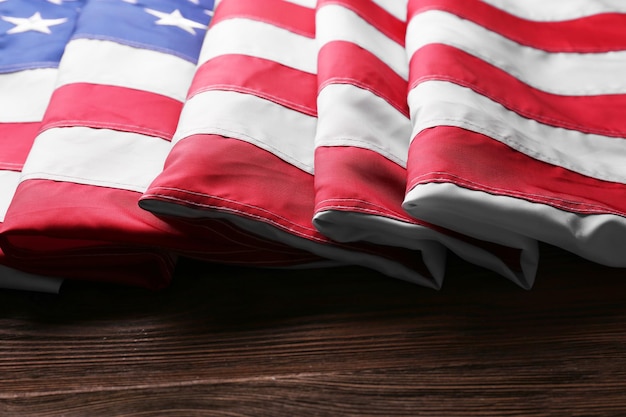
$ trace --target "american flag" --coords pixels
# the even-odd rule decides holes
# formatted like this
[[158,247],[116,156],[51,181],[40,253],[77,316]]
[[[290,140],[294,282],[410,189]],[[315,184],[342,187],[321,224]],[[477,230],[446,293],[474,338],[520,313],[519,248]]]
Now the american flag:
[[[566,0],[547,3],[498,0],[222,0],[216,8],[212,0],[6,0],[0,3],[0,59],[1,211],[4,221],[0,237],[7,271],[162,288],[170,282],[177,257],[184,255],[209,261],[268,267],[314,267],[353,264],[375,269],[387,275],[435,288],[442,286],[447,251],[492,270],[528,289],[532,286],[538,262],[538,241],[547,241],[606,265],[625,266],[621,251],[624,241],[622,120],[626,87],[620,69],[626,69],[626,7],[617,1]],[[19,282],[35,281],[34,275],[24,275]]]
[[468,1],[437,1],[411,0],[408,7],[407,52],[410,59],[409,101],[413,131],[408,163],[408,184],[404,207],[410,214],[476,237],[511,246],[528,239],[545,241],[605,265],[626,266],[624,225],[625,137],[626,83],[621,74],[626,67],[626,5],[618,1],[529,1],[521,2],[498,0]]

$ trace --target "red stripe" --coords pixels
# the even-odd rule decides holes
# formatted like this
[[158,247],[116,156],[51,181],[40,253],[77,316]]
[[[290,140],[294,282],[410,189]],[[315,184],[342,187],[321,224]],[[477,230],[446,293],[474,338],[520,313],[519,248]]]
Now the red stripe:
[[417,14],[429,10],[441,10],[455,14],[465,19],[470,20],[490,30],[521,44],[551,52],[564,52],[597,53],[622,50],[626,49],[626,14],[614,13],[605,13],[569,20],[554,22],[536,22],[520,18],[478,0],[410,0],[408,8],[409,20]]
[[85,83],[75,83],[59,87],[54,92],[44,118],[43,129],[58,127],[83,126],[97,128],[105,128],[160,137],[167,140],[171,139],[175,131],[182,108],[182,102],[165,96],[144,91],[115,86]]
[[137,193],[126,191],[44,180],[28,180],[20,184],[5,219],[2,236],[4,249],[10,264],[35,273],[79,279],[105,281],[155,288],[163,287],[170,281],[174,266],[170,254],[155,247],[151,239],[159,230],[146,226],[155,222],[136,207]]
[[408,169],[408,190],[419,184],[438,182],[448,182],[470,189],[482,191],[492,194],[524,199],[528,201],[549,205],[556,208],[582,214],[596,214],[607,213],[626,216],[626,200],[624,194],[626,188],[624,184],[598,180],[529,157],[487,136],[455,127],[442,126],[421,131],[414,139],[409,150]]
[[[118,189],[47,180],[26,180],[19,185],[5,219],[3,233],[15,236],[22,236],[24,246],[33,234],[31,250],[63,250],[118,242],[116,247],[122,244],[148,246],[163,246],[163,237],[168,236],[175,236],[178,231],[175,227],[158,219],[136,206],[141,193]],[[59,239],[58,243],[52,246],[45,242],[46,238]],[[40,239],[44,242],[39,248],[36,242]]]
[[316,103],[316,96],[311,93],[317,90],[317,78],[315,74],[311,74],[297,70],[270,60],[244,55],[230,54],[215,57],[201,65],[196,72],[189,93],[189,98],[204,91],[215,90],[235,91],[254,95],[274,102],[294,110],[313,116],[317,116]]
[[12,265],[33,272],[78,279],[105,281],[156,288],[164,286],[169,282],[173,271],[172,252],[202,259],[244,265],[281,266],[315,262],[320,259],[303,251],[281,245],[237,229],[225,221],[215,220],[197,223],[189,223],[172,219],[162,220],[137,206],[140,193],[129,191],[47,180],[28,180],[20,184],[3,225],[3,244]]
[[246,142],[214,135],[193,135],[177,143],[168,156],[163,172],[145,193],[170,198],[185,206],[209,210],[219,210],[266,222],[301,237],[321,242],[327,242],[326,238],[318,233],[311,224],[311,216],[313,212],[313,176],[283,161],[274,155]]
[[406,23],[392,15],[386,10],[370,0],[319,0],[317,6],[318,9],[326,5],[339,5],[352,11],[373,26],[379,31],[400,45],[404,46],[405,42]]
[[26,122],[24,123],[0,123],[0,148],[2,151],[0,154],[0,170],[21,171],[23,165],[30,150],[41,125],[41,122]]
[[181,205],[201,211],[219,211],[266,223],[292,235],[318,243],[329,245],[391,259],[417,271],[425,276],[430,275],[414,251],[364,243],[348,244],[333,242],[318,232],[312,225],[312,218],[315,198],[313,176],[285,162],[273,154],[246,142],[215,135],[193,135],[177,143],[169,154],[164,171],[147,190],[142,200],[155,198],[166,199]]
[[404,196],[406,181],[406,170],[402,167],[373,151],[356,147],[342,146],[340,147],[317,147],[315,153],[315,212],[330,210],[349,211],[386,217],[401,221],[430,227],[430,225],[412,218],[405,213],[401,206]]
[[376,215],[426,227],[443,234],[483,249],[498,257],[514,270],[520,270],[520,250],[472,238],[453,231],[408,216],[401,207],[405,194],[407,170],[373,151],[361,148],[360,147],[320,147],[316,148],[315,163],[316,168],[315,181],[316,199],[315,212],[330,210]]
[[351,84],[367,90],[384,99],[391,105],[408,117],[409,113],[406,97],[407,87],[407,82],[372,53],[350,42],[342,41],[335,41],[325,44],[320,51],[318,57],[318,70],[319,90],[330,84]]
[[223,0],[215,11],[215,13],[211,22],[211,26],[215,25],[224,20],[235,18],[244,18],[264,22],[290,31],[297,34],[311,38],[315,38],[315,10],[289,2],[280,0]]
[[[219,259],[223,262],[268,265],[268,259],[281,257],[282,263],[291,264],[291,257],[300,251],[271,242],[237,229],[225,221],[213,220],[198,223],[181,221],[173,218],[161,219],[138,207],[138,201],[142,194],[131,191],[71,183],[46,180],[27,180],[20,184],[5,220],[3,232],[14,243],[22,248],[43,253],[81,251],[98,254],[111,248],[127,247],[149,252],[155,250],[181,253],[198,258]],[[313,259],[309,254],[307,260]]]
[[438,80],[449,81],[469,88],[501,104],[505,107],[527,118],[533,119],[549,125],[582,131],[588,133],[620,137],[626,135],[626,94],[586,96],[565,96],[547,93],[532,87],[520,81],[506,72],[476,57],[454,47],[441,44],[431,44],[423,47],[414,53],[410,61],[410,88],[429,80]]

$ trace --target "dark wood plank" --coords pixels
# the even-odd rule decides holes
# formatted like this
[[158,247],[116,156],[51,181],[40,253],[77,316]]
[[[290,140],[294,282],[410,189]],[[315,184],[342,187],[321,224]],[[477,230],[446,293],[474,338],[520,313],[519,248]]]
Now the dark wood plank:
[[272,271],[217,266],[210,271],[191,260],[181,264],[173,287],[159,293],[91,284],[70,284],[58,297],[6,291],[0,293],[0,415],[15,416],[179,415],[236,416],[370,416],[539,415],[590,416],[623,415],[626,405],[626,271],[597,266],[553,248],[546,247],[535,289],[527,292],[483,270],[452,258],[445,288],[438,293],[358,268],[311,271]]

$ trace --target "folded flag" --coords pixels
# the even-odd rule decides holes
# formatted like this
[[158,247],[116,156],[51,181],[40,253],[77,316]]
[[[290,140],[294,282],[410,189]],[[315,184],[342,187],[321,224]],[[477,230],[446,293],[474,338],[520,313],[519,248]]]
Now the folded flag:
[[316,230],[312,224],[315,197],[314,184],[314,144],[317,121],[317,46],[315,36],[315,1],[251,0],[224,0],[218,6],[204,44],[199,63],[163,173],[150,186],[140,201],[141,206],[155,213],[190,218],[224,218],[243,229],[338,262],[362,265],[380,270],[390,275],[417,282],[425,282],[424,275],[430,276],[420,257],[408,250],[369,244],[346,244],[333,241]]
[[317,4],[316,34],[319,46],[318,99],[319,119],[316,140],[315,169],[316,201],[314,224],[325,235],[340,241],[364,241],[419,250],[432,273],[432,280],[421,283],[428,286],[441,287],[445,266],[444,245],[466,260],[494,270],[525,287],[532,285],[537,261],[536,256],[522,269],[519,250],[482,242],[410,217],[401,207],[406,187],[406,163],[411,131],[407,98],[408,64],[404,46],[406,27],[406,1],[390,0],[320,0]]
[[486,0],[480,1],[410,0],[407,36],[407,53],[410,59],[410,90],[408,98],[413,126],[413,137],[409,153],[407,195],[403,206],[414,216],[478,238],[516,247],[527,238],[548,242],[605,265],[626,266],[623,250],[626,244],[625,191],[626,84],[623,74],[626,63],[626,6],[620,1],[599,2],[584,0],[561,2]]
[[97,280],[159,289],[169,284],[179,255],[217,262],[270,267],[303,267],[354,264],[376,269],[388,275],[438,289],[443,281],[447,249],[468,261],[490,269],[526,288],[532,287],[538,260],[538,241],[548,242],[605,265],[626,266],[621,250],[626,242],[626,221],[624,156],[626,83],[620,71],[626,67],[626,7],[619,0],[554,2],[493,0],[225,0],[216,7],[213,0],[0,0],[0,253],[0,286],[56,291],[62,278]]
[[190,224],[172,219],[162,220],[138,207],[138,199],[151,181],[162,169],[194,71],[203,38],[212,13],[212,2],[183,2],[168,0],[135,1],[127,0],[88,0],[76,22],[76,29],[62,57],[54,91],[39,134],[28,157],[18,188],[6,217],[3,243],[13,263],[30,272],[54,271],[67,278],[96,280],[161,289],[170,282],[177,257],[180,253],[208,260],[249,265],[306,264],[317,262],[319,258],[237,229],[223,220]]

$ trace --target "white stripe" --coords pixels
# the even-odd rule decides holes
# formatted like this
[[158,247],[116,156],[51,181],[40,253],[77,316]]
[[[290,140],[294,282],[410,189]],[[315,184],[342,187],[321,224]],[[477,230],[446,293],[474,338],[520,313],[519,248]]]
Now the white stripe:
[[157,175],[162,171],[164,162],[171,147],[169,142],[160,138],[137,134],[106,129],[95,129],[84,127],[66,127],[46,130],[37,137],[22,171],[22,180],[31,179],[45,179],[108,187],[143,192]]
[[181,58],[168,54],[124,45],[109,41],[89,39],[76,39],[69,42],[59,65],[59,75],[57,86],[80,82],[124,87],[156,93],[184,102],[195,70],[195,65]]
[[626,153],[626,139],[584,133],[577,131],[549,126],[521,116],[507,109],[498,103],[469,89],[456,84],[442,81],[428,81],[411,90],[408,97],[412,120],[414,124],[412,138],[422,130],[437,126],[455,126],[486,135],[538,160],[563,167],[587,176],[603,180],[626,183],[626,165],[623,158]]
[[372,150],[405,167],[411,135],[411,123],[409,119],[383,99],[367,90],[362,89],[350,84],[330,84],[323,88],[318,97],[318,122],[315,146],[353,146]]
[[315,40],[263,22],[240,18],[221,20],[207,32],[200,55],[198,66],[217,56],[228,54],[239,54],[267,59],[306,72],[315,74],[317,70],[317,48]]
[[605,265],[617,267],[626,267],[626,258],[623,251],[626,246],[626,218],[609,214],[585,215],[563,211],[548,205],[531,202],[521,199],[471,190],[448,183],[430,183],[419,185],[410,190],[405,199],[404,208],[413,215],[423,219],[477,238],[515,247],[518,241],[526,236],[557,246],[591,260]]
[[317,0],[284,0],[284,1],[298,5],[309,8],[314,9],[316,6]]
[[0,122],[4,123],[31,122],[41,121],[46,109],[54,88],[57,74],[57,69],[53,68],[43,68],[41,69],[33,69],[4,74],[0,74]]
[[313,218],[313,224],[319,232],[330,238],[339,242],[357,242],[364,241],[394,247],[402,247],[415,250],[432,250],[437,252],[436,257],[438,262],[444,263],[445,253],[441,252],[442,247],[435,242],[439,233],[427,227],[398,220],[380,215],[330,209],[316,212]]
[[408,0],[371,0],[379,6],[387,11],[387,12],[403,22],[406,21],[407,13],[407,8]]
[[440,270],[442,275],[445,264],[445,253],[441,254],[439,249],[442,244],[458,256],[469,262],[489,269],[503,276],[524,288],[530,288],[533,284],[538,263],[538,251],[536,242],[522,239],[518,242],[522,251],[521,259],[524,264],[523,271],[514,271],[499,258],[492,253],[477,246],[441,233],[437,232],[431,228],[399,221],[376,215],[330,210],[315,213],[313,223],[320,232],[333,239],[342,242],[351,242],[364,241],[391,246],[398,246],[421,251],[423,260],[440,286],[442,281],[437,279]]
[[542,0],[482,0],[482,1],[516,16],[530,20],[539,21],[562,21],[585,17],[602,13],[626,13],[626,3],[622,0],[552,0],[548,1]]
[[309,173],[313,172],[314,141],[317,118],[307,115],[253,95],[229,91],[212,90],[204,92],[193,97],[185,104],[173,142],[195,134],[216,134],[239,139],[253,144],[272,153],[293,165]]
[[0,222],[3,222],[9,205],[12,200],[20,180],[20,172],[16,171],[0,170]]
[[328,237],[339,242],[367,242],[394,247],[402,247],[421,252],[421,258],[432,276],[437,288],[441,287],[445,272],[446,248],[435,240],[438,233],[425,227],[382,216],[334,210],[325,210],[314,214],[313,223],[318,231]]
[[378,215],[365,214],[351,211],[329,210],[314,213],[313,224],[319,232],[330,238],[339,242],[370,242],[381,245],[406,248],[420,252],[424,263],[432,275],[437,287],[441,287],[445,271],[446,250],[444,246],[436,242],[437,232],[425,227]]
[[568,95],[592,95],[626,93],[626,77],[622,76],[626,63],[626,51],[603,53],[550,53],[533,48],[521,45],[470,21],[462,19],[452,14],[437,10],[430,10],[415,16],[409,23],[407,30],[407,50],[409,57],[420,48],[429,44],[440,43],[456,47],[489,63],[507,72],[522,81],[538,89],[555,94]]
[[339,40],[353,43],[367,50],[384,62],[401,77],[406,80],[408,76],[408,66],[405,48],[389,38],[354,12],[340,5],[330,4],[322,7],[316,12],[316,36],[319,49],[327,43]]

